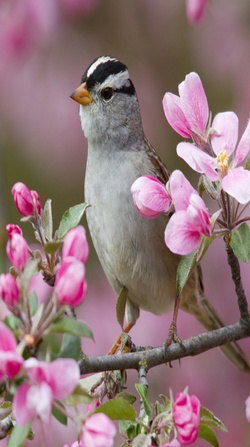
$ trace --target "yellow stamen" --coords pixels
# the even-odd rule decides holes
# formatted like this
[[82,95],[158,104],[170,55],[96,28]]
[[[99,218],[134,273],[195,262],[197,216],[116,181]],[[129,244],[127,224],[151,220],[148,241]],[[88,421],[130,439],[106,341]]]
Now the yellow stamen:
[[217,160],[218,166],[220,170],[224,172],[227,171],[228,167],[228,164],[229,158],[226,150],[220,152],[219,153],[216,158]]

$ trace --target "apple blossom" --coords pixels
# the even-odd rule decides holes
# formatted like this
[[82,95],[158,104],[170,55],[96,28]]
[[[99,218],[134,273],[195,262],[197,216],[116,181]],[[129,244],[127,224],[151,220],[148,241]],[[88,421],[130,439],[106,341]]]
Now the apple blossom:
[[188,20],[192,23],[196,23],[200,22],[203,18],[205,14],[207,6],[208,0],[186,0],[186,8]]
[[85,268],[83,263],[77,259],[69,256],[63,259],[56,273],[55,286],[55,291],[60,304],[65,305],[76,306],[80,304],[84,298],[85,294],[87,290],[87,283],[85,277]]
[[250,421],[250,395],[246,400],[245,402],[246,406],[246,417],[247,419],[249,423]]
[[14,201],[18,210],[21,215],[25,216],[29,216],[34,215],[35,209],[35,205],[37,208],[38,214],[41,214],[41,203],[40,198],[37,192],[35,191],[29,190],[26,185],[21,182],[17,182],[13,187],[11,191],[14,197]]
[[170,191],[175,209],[175,213],[171,217],[165,230],[165,242],[168,248],[173,252],[177,254],[184,255],[191,253],[193,251],[199,246],[202,234],[206,236],[211,236],[211,226],[208,211],[204,202],[189,182],[182,173],[180,170],[175,170],[170,177]]
[[66,236],[63,244],[62,253],[62,259],[66,258],[67,256],[71,256],[75,258],[84,263],[87,261],[88,256],[89,252],[89,248],[86,236],[86,232],[83,226],[77,226],[69,231]]
[[8,224],[6,227],[7,233],[9,238],[11,239],[11,238],[14,233],[19,233],[17,234],[23,235],[23,231],[22,230],[18,225],[14,224]]
[[213,151],[212,155],[207,154],[197,147],[190,143],[184,142],[178,144],[177,149],[177,154],[187,162],[191,168],[200,173],[204,174],[212,181],[220,181],[223,190],[236,199],[239,203],[244,204],[250,201],[250,172],[242,167],[238,165],[244,161],[248,155],[250,150],[250,120],[237,146],[238,134],[238,116],[233,112],[224,112],[216,115],[212,124],[213,133],[211,135],[211,146]]
[[173,413],[174,423],[176,428],[178,432],[178,438],[181,443],[185,445],[189,445],[195,442],[198,436],[198,432],[200,420],[200,402],[198,398],[194,395],[189,396],[189,394],[185,392],[177,393],[175,400],[173,408]]
[[131,187],[131,191],[133,195],[134,204],[142,216],[148,218],[156,218],[160,213],[168,211],[171,204],[171,199],[163,183],[154,177],[150,176],[141,176],[135,180]]
[[206,144],[207,140],[207,133],[206,128],[209,116],[209,110],[206,95],[201,80],[197,73],[193,72],[189,73],[183,82],[179,84],[179,96],[173,94],[169,92],[165,93],[163,100],[163,107],[166,118],[173,129],[178,133],[185,138],[193,138],[194,141],[198,141],[202,144]]
[[114,442],[114,438],[116,434],[116,428],[112,420],[107,416],[103,413],[96,413],[87,418],[84,424],[82,429],[81,440],[81,447],[112,447]]
[[16,352],[17,344],[15,337],[11,331],[4,323],[0,321],[0,382],[6,376],[11,379],[16,376],[19,372],[23,364],[23,358]]
[[72,359],[59,358],[49,363],[39,361],[35,358],[30,358],[24,362],[24,367],[31,383],[24,383],[20,385],[14,397],[13,406],[13,412],[18,425],[22,427],[26,425],[31,419],[37,415],[46,423],[49,421],[53,403],[53,399],[63,399],[69,396],[75,388],[80,377],[79,367],[76,361]]
[[17,286],[16,280],[12,274],[10,273],[6,273],[8,274],[1,274],[0,277],[0,295],[2,299],[9,308],[14,308],[15,304],[19,302],[20,297],[19,296],[19,290]]
[[28,261],[29,256],[29,252],[28,245],[26,241],[22,235],[18,233],[14,233],[9,241],[7,242],[6,251],[9,258],[14,267],[17,268],[18,271],[22,271],[25,267]]

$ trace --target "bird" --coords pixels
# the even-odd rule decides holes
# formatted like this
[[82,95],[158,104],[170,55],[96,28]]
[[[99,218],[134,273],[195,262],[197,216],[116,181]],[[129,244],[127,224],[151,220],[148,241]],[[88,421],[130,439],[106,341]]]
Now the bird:
[[[154,219],[147,219],[140,215],[134,204],[130,189],[134,181],[143,174],[155,177],[165,185],[169,179],[169,173],[165,165],[144,134],[139,103],[134,85],[130,78],[127,66],[115,57],[105,55],[97,58],[90,64],[82,76],[80,84],[70,96],[80,105],[79,112],[82,130],[88,142],[88,150],[85,179],[85,200],[90,206],[86,212],[87,222],[94,247],[107,278],[118,296],[125,289],[126,295],[125,313],[127,324],[123,329],[126,333],[135,324],[142,309],[157,315],[171,312],[176,302],[176,275],[180,257],[169,250],[164,241],[164,233],[169,217],[163,214]],[[179,305],[181,309],[195,316],[208,331],[225,326],[209,301],[205,296],[200,265],[192,272],[182,292]],[[247,358],[237,343],[233,342],[220,347],[226,355],[241,370],[250,372],[250,366]]]

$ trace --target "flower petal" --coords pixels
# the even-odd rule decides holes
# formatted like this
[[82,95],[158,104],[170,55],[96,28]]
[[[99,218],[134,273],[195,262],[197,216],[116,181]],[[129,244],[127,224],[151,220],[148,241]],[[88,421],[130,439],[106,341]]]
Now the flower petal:
[[250,120],[249,120],[246,128],[241,138],[237,148],[236,151],[234,161],[234,166],[236,166],[242,162],[248,156],[250,149]]
[[166,118],[172,128],[179,134],[185,138],[192,138],[189,130],[189,125],[183,112],[181,106],[180,98],[177,96],[169,92],[164,95],[163,102],[163,107]]
[[27,407],[26,403],[28,391],[29,391],[31,387],[29,384],[25,383],[21,385],[18,388],[14,397],[13,404],[13,412],[15,419],[17,423],[20,427],[24,427],[33,417],[35,414],[35,410]]
[[60,399],[64,399],[72,393],[76,386],[80,377],[80,373],[78,364],[75,360],[71,359],[59,358],[48,364],[48,383],[51,388],[53,393],[53,397]]
[[150,218],[154,218],[158,216],[161,212],[167,212],[171,203],[171,199],[169,196],[163,183],[154,177],[150,176],[141,176],[135,180],[131,187],[131,191],[133,196],[134,203],[137,209],[143,217]]
[[186,212],[184,211],[178,211],[171,217],[169,222],[165,230],[164,236],[167,247],[174,253],[182,255],[186,255],[194,251],[199,245],[201,237],[200,233],[195,229],[191,225]]
[[233,112],[224,112],[216,115],[214,119],[212,124],[212,128],[218,133],[218,135],[214,134],[211,135],[211,139],[213,150],[217,156],[221,151],[226,151],[229,157],[235,150],[238,139],[238,119],[237,115]]
[[16,351],[17,343],[14,335],[12,332],[4,323],[0,321],[0,350],[3,351],[11,351],[16,353]]
[[199,149],[191,143],[184,142],[177,144],[177,154],[186,161],[187,164],[194,170],[199,173],[204,174],[212,181],[218,180],[218,175],[216,171],[217,167],[217,163],[216,158],[211,157],[200,149]]
[[201,80],[197,73],[191,72],[179,86],[179,92],[181,100],[181,107],[184,113],[190,129],[194,132],[201,134],[205,134],[206,130],[206,126],[208,121],[209,111],[207,99]]
[[178,170],[176,170],[171,174],[170,179],[170,189],[172,198],[174,205],[176,211],[187,210],[187,209],[189,205],[189,201],[191,194],[195,193],[194,189],[188,180],[187,180],[182,172]]
[[238,167],[229,171],[227,175],[223,178],[222,183],[223,190],[236,199],[239,203],[244,204],[248,203],[250,200],[250,171],[246,170],[242,167]]

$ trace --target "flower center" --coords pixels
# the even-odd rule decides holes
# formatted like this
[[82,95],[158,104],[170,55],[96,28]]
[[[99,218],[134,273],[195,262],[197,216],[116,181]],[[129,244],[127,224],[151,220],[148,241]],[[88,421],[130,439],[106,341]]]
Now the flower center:
[[219,153],[216,158],[219,169],[224,173],[226,173],[228,168],[228,164],[229,158],[226,150],[220,152]]

